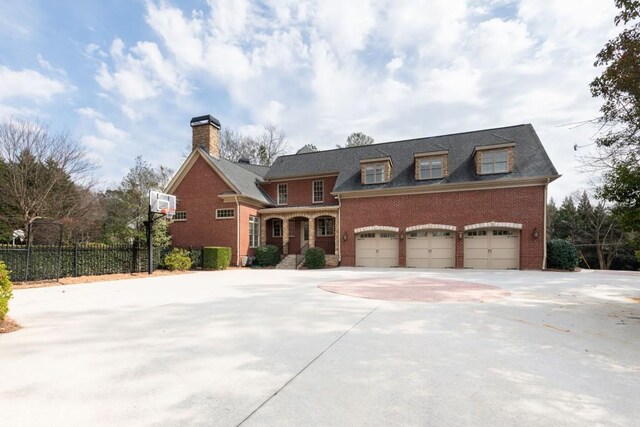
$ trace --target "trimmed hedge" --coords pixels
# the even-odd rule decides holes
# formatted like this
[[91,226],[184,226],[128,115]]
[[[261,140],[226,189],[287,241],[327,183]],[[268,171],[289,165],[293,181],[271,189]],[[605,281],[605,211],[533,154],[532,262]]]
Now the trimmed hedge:
[[310,269],[319,269],[325,267],[326,263],[325,251],[319,247],[314,247],[308,249],[305,254],[305,266]]
[[566,270],[574,270],[578,264],[578,253],[574,245],[568,241],[559,239],[547,241],[547,268]]
[[277,265],[280,261],[280,255],[277,247],[273,245],[265,245],[259,246],[256,250],[256,259],[257,263],[261,266],[273,266]]
[[168,269],[172,271],[178,270],[179,271],[189,270],[192,265],[192,261],[190,257],[190,253],[184,249],[174,248],[171,252],[164,257],[164,266]]
[[203,247],[203,269],[223,270],[229,267],[231,259],[231,247]]
[[0,321],[3,320],[8,311],[8,305],[9,301],[12,297],[12,284],[10,280],[9,272],[4,262],[0,261]]

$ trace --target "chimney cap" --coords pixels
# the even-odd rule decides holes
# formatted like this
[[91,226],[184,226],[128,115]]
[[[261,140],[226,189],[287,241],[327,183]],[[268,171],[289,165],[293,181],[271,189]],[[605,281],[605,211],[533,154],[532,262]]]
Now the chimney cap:
[[220,129],[221,125],[218,119],[210,115],[202,115],[204,116],[193,117],[190,122],[191,127],[199,126],[205,124],[210,124],[217,128],[218,129]]

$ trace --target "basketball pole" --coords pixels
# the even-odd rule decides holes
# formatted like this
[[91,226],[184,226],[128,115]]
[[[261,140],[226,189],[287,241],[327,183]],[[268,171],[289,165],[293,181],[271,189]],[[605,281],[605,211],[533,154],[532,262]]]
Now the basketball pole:
[[148,251],[148,273],[150,276],[153,272],[153,248],[152,235],[153,217],[153,213],[151,209],[151,205],[149,203],[148,212],[148,219],[146,222],[146,228]]

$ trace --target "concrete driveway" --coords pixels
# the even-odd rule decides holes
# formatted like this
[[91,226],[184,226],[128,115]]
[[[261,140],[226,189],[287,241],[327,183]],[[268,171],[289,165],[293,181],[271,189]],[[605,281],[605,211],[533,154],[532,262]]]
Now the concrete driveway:
[[[640,414],[640,275],[631,273],[575,273],[340,269],[317,271],[238,270],[15,291],[11,314],[25,329],[0,336],[0,412],[3,425],[390,425],[639,425]],[[317,288],[325,282],[368,278],[406,280],[434,278],[496,285],[512,294],[493,301],[456,303],[394,302],[343,296]]]

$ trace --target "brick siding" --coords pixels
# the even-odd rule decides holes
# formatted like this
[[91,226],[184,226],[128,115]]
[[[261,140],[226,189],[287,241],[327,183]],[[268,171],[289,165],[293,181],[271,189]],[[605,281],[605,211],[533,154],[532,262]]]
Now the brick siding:
[[[270,196],[273,201],[277,204],[277,188],[278,184],[286,183],[288,186],[288,202],[286,206],[311,206],[338,205],[337,199],[330,194],[335,184],[337,176],[308,179],[293,180],[285,182],[275,182],[264,184],[260,187]],[[324,201],[321,203],[312,203],[312,185],[315,180],[324,180]]]
[[[399,227],[401,234],[405,234],[405,229],[409,226],[432,223],[456,226],[456,268],[463,268],[464,258],[463,250],[464,240],[458,238],[458,234],[463,231],[465,225],[494,221],[524,224],[520,237],[520,269],[542,269],[544,250],[544,186],[531,187],[410,195],[347,199],[342,199],[341,212],[342,227],[340,233],[347,233],[349,239],[341,243],[342,251],[341,266],[355,266],[355,241],[353,229],[375,225]],[[405,266],[405,238],[399,245],[400,266]],[[538,229],[540,237],[536,239],[532,237],[534,226]]]

